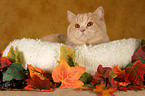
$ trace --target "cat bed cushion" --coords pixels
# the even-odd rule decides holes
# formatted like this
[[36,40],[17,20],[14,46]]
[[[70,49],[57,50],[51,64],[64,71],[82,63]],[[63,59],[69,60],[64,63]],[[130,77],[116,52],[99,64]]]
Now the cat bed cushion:
[[[87,72],[93,74],[95,74],[97,68],[99,64],[101,64],[106,67],[112,67],[118,64],[120,67],[124,67],[129,63],[131,62],[131,58],[135,51],[140,45],[140,41],[136,39],[131,38],[129,39],[125,39],[113,41],[106,43],[95,45],[91,45],[89,46],[83,45],[72,48],[75,50],[75,60],[78,65],[81,66],[85,67]],[[60,60],[60,47],[64,44],[60,43],[42,42],[41,40],[29,39],[22,38],[24,39],[15,40],[9,44],[5,50],[4,51],[3,56],[7,56],[7,54],[12,44],[19,52],[19,55],[20,63],[24,65],[25,69],[27,66],[27,64],[32,64],[32,66],[41,68],[42,69],[46,72],[48,71],[52,72],[55,67],[56,67],[58,63],[56,62]]]

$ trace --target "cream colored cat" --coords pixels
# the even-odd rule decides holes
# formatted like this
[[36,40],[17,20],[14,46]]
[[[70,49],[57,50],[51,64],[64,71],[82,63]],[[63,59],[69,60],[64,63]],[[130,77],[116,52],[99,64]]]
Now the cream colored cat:
[[109,41],[109,38],[106,32],[106,27],[104,17],[104,10],[102,6],[100,6],[100,7],[96,9],[94,13],[88,13],[75,15],[75,14],[69,11],[67,12],[68,18],[68,20],[70,23],[67,30],[67,34],[54,34],[46,36],[40,39],[43,41],[54,42],[56,42],[63,43],[68,45],[73,46],[85,44],[93,44],[91,45],[107,42]]

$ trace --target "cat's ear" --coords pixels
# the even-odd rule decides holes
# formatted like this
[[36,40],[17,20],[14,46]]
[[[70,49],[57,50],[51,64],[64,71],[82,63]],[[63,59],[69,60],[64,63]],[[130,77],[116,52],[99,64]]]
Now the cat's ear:
[[71,22],[76,15],[70,11],[67,11],[67,13],[68,21]]
[[98,16],[100,19],[104,19],[104,10],[102,6],[98,7],[94,12],[94,14]]

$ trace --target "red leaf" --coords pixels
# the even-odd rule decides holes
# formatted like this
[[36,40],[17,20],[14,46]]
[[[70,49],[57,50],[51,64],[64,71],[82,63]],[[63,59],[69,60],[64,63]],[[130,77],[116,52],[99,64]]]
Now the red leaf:
[[56,83],[54,83],[52,78],[48,73],[46,78],[44,75],[44,74],[43,70],[37,67],[34,67],[30,65],[27,65],[29,70],[30,78],[26,79],[27,85],[24,89],[28,90],[32,90],[45,91],[52,91],[52,88],[56,86]]
[[145,45],[142,45],[135,53],[132,57],[133,62],[134,61],[140,58],[145,59]]
[[32,90],[45,91],[52,91],[52,88],[55,87],[55,84],[51,82],[49,78],[48,78],[44,80],[43,80],[39,77],[37,75],[33,75],[33,77],[28,79],[26,79],[27,85],[24,89],[27,90]]
[[99,84],[103,84],[107,87],[112,87],[110,86],[114,87],[115,85],[113,78],[109,75],[109,74],[112,69],[108,67],[104,67],[103,69],[102,65],[99,65],[97,71],[97,72],[93,77],[93,79],[91,83],[93,85]]
[[143,86],[143,82],[144,80],[143,76],[145,73],[145,64],[141,63],[139,59],[138,61],[137,61],[132,65],[134,66],[131,66],[127,67],[125,71],[126,73],[125,78],[125,82],[130,82],[136,85],[138,85]]
[[4,68],[10,65],[11,63],[7,58],[3,57],[1,59],[1,68]]
[[97,86],[96,84],[96,89],[94,89],[92,90],[100,94],[98,95],[100,96],[116,96],[111,93],[116,92],[117,88],[112,87],[107,89],[106,90],[105,86],[102,84],[101,84]]

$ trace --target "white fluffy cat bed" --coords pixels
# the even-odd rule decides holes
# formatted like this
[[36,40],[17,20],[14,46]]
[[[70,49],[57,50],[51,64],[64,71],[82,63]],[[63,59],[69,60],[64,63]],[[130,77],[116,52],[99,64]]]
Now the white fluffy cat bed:
[[[106,66],[112,67],[118,64],[120,67],[124,67],[129,63],[131,62],[131,58],[135,51],[140,45],[140,41],[136,39],[131,39],[124,39],[120,40],[112,41],[108,43],[98,44],[100,45],[88,46],[84,45],[75,47],[73,49],[75,50],[76,62],[79,66],[83,66],[85,67],[87,72],[93,74],[96,72],[96,68],[97,68],[99,64],[101,64],[106,67],[108,67]],[[64,44],[57,43],[43,42],[39,40],[29,39],[28,39],[22,38],[24,39],[16,40],[10,43],[4,51],[3,56],[7,56],[8,51],[12,44],[15,48],[17,48],[20,53],[20,63],[22,63],[26,68],[26,64],[32,64],[32,66],[41,68],[45,71],[51,71],[56,67],[58,63],[56,62],[60,60],[60,47]]]

